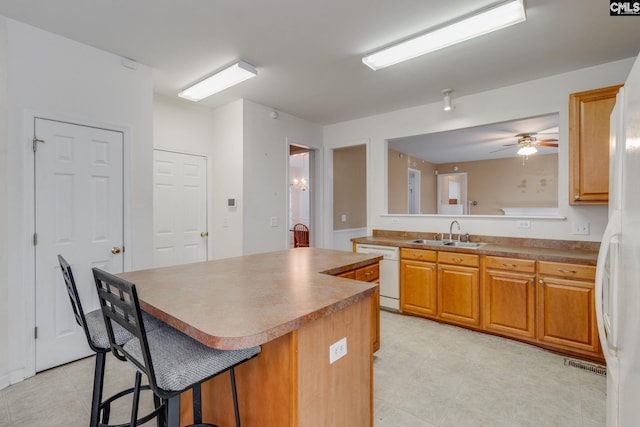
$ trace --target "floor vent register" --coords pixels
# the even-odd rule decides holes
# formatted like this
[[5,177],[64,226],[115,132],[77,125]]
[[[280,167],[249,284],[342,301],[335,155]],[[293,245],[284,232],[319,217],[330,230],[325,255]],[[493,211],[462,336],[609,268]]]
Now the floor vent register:
[[601,376],[606,376],[606,367],[602,365],[598,364],[570,358],[564,358],[564,366],[571,366],[588,371]]

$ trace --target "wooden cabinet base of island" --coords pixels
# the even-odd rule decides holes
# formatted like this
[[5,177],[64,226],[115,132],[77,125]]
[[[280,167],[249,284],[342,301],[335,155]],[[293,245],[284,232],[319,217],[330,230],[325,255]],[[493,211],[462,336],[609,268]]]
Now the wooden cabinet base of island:
[[[319,426],[348,427],[358,426],[373,427],[373,357],[370,340],[371,296],[331,314],[317,319],[296,330],[262,345],[262,351],[259,356],[236,368],[236,378],[242,427],[262,427],[266,426],[291,427]],[[203,421],[222,426],[235,425],[229,375],[225,373],[206,382],[202,385]],[[329,346],[345,337],[347,338],[347,354],[333,363],[329,363]],[[181,396],[181,426],[190,424],[192,419],[191,395],[188,391]]]
[[[379,269],[379,263],[375,263],[375,264],[348,271],[337,275],[340,277],[356,280],[374,283],[379,283],[380,274]],[[380,349],[380,294],[379,290],[376,290],[372,300],[371,322],[372,328],[372,351],[375,352]]]

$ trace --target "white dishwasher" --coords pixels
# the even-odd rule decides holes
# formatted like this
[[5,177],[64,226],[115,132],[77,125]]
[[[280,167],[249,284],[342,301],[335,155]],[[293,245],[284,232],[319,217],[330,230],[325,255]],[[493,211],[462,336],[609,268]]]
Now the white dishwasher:
[[379,287],[380,291],[380,305],[385,308],[397,311],[399,311],[399,247],[385,246],[357,243],[356,246],[356,253],[362,253],[380,255],[384,257],[379,265],[380,269]]

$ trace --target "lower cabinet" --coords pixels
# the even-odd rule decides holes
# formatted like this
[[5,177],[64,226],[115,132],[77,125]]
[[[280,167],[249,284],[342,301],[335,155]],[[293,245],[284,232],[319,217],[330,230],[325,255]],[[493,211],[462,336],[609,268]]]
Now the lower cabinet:
[[535,261],[509,258],[487,256],[485,262],[483,306],[483,326],[485,330],[520,339],[536,339],[536,297],[535,293],[536,283],[536,270]]
[[540,341],[560,349],[575,351],[589,355],[597,355],[602,356],[596,324],[594,294],[595,266],[572,265],[539,261],[538,300],[538,331],[537,336]]
[[414,314],[429,317],[433,317],[437,316],[437,285],[436,262],[437,258],[436,251],[426,250],[401,248],[400,276],[400,280],[402,284],[400,288],[400,310],[405,313]]
[[480,326],[480,321],[479,259],[478,255],[446,252],[438,252],[438,317],[456,324],[475,326]]
[[[372,351],[374,352],[380,349],[380,293],[377,289],[372,299],[371,314]],[[369,282],[379,283],[379,263],[338,274],[338,276],[350,279]]]
[[594,295],[595,267],[515,258],[421,249],[401,248],[400,279],[400,308],[403,313],[416,315],[520,340],[569,355],[604,361],[598,336],[595,314]]

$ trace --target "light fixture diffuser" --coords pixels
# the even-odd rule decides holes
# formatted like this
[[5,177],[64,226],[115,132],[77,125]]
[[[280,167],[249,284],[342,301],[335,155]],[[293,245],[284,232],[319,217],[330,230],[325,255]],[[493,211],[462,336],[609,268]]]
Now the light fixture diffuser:
[[257,75],[256,69],[251,65],[243,61],[240,61],[220,71],[179,93],[178,96],[193,101],[199,101],[214,94],[244,81]]
[[442,91],[444,96],[443,99],[443,109],[444,111],[448,111],[452,110],[451,94],[452,90],[450,89],[446,89]]
[[501,2],[486,9],[482,9],[447,25],[368,55],[363,58],[362,62],[374,70],[378,70],[394,64],[426,54],[509,26],[527,20],[522,0],[511,0]]
[[520,155],[526,156],[531,155],[537,152],[537,149],[533,146],[529,145],[525,145],[527,146],[524,146],[517,151],[517,154]]

